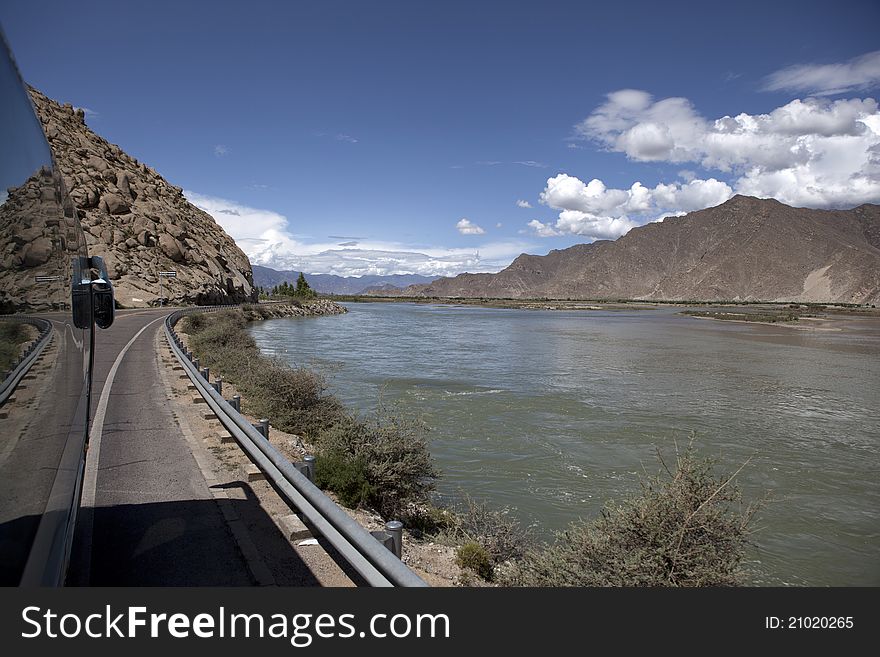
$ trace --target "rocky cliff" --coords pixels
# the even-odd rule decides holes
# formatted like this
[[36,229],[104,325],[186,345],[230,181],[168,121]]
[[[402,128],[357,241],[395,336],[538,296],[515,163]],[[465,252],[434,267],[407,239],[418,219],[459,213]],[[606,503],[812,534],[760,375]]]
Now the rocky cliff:
[[814,210],[789,207],[777,201],[737,196],[722,205],[636,228],[617,240],[578,245],[543,256],[522,255],[498,274],[466,274],[438,280],[429,285],[408,288],[408,294],[420,296],[465,297],[682,300],[797,301],[804,302],[880,303],[880,205],[863,205],[850,210]]
[[180,188],[170,184],[154,170],[103,139],[86,126],[83,112],[67,104],[61,105],[31,88],[30,93],[65,184],[71,195],[84,230],[90,254],[104,257],[120,304],[126,307],[155,305],[160,293],[159,271],[177,271],[177,277],[161,279],[163,295],[173,304],[214,304],[250,301],[256,299],[249,260],[211,216],[187,202]]

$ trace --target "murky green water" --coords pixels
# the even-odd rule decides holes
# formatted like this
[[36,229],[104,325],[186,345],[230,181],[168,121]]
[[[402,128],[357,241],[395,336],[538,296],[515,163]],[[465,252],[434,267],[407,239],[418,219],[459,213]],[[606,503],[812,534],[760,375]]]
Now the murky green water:
[[674,309],[576,312],[512,310],[457,306],[351,303],[347,315],[310,319],[277,319],[254,325],[251,330],[264,352],[324,371],[341,399],[364,410],[374,406],[380,393],[389,401],[399,399],[422,414],[431,427],[432,451],[444,473],[440,491],[449,495],[459,488],[498,504],[516,507],[522,518],[556,530],[578,517],[595,517],[604,503],[638,489],[639,472],[657,470],[656,447],[669,450],[695,432],[700,453],[715,456],[729,473],[751,458],[739,480],[748,498],[755,499],[771,491],[773,499],[760,518],[754,553],[755,584],[880,585],[880,326],[876,321],[851,319],[829,325],[844,330],[810,330],[714,321],[678,315]]

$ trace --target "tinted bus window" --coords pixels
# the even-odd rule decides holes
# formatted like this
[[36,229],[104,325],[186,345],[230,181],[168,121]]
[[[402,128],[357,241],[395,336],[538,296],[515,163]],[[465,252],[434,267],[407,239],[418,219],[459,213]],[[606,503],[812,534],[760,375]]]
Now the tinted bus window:
[[88,292],[85,241],[73,207],[54,164],[48,144],[4,40],[0,39],[0,186],[0,406],[0,585],[62,585],[79,498],[87,431],[91,316]]

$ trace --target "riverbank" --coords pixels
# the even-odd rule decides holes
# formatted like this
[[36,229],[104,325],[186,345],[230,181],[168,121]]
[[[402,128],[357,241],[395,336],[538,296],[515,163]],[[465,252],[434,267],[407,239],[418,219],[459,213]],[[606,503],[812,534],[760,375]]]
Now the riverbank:
[[736,322],[780,326],[805,330],[843,330],[833,325],[840,320],[855,318],[880,319],[880,313],[877,309],[861,307],[834,307],[817,304],[792,304],[776,305],[762,304],[751,308],[743,309],[730,307],[708,310],[699,310],[689,309],[681,311],[681,314],[697,318],[729,322]]
[[[725,308],[735,308],[736,312],[746,315],[761,313],[772,316],[788,314],[822,316],[826,315],[841,316],[864,316],[880,318],[880,309],[857,304],[813,303],[793,303],[787,302],[720,300],[714,301],[688,300],[666,301],[662,300],[554,299],[533,298],[529,299],[424,297],[357,295],[333,295],[327,298],[334,301],[352,303],[406,303],[434,305],[467,306],[524,310],[592,311],[625,310],[650,310],[667,307],[694,308],[707,308],[706,316],[717,314],[719,319],[730,319],[719,315],[726,315]],[[771,319],[767,321],[782,321]],[[748,317],[743,321],[750,321]]]
[[288,302],[262,302],[258,304],[242,305],[241,309],[247,321],[258,321],[268,319],[288,317],[312,317],[345,314],[348,309],[336,302],[328,299],[314,299],[304,301],[292,300]]

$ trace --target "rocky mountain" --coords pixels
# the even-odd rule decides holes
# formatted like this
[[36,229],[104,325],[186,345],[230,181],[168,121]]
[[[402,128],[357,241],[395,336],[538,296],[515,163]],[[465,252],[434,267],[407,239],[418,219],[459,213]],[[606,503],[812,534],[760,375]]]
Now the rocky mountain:
[[[366,275],[358,277],[344,277],[328,274],[305,274],[306,279],[312,289],[323,294],[332,294],[355,295],[367,293],[374,289],[395,290],[399,291],[411,285],[427,284],[438,278],[411,274],[387,275]],[[287,270],[281,271],[257,265],[253,265],[254,284],[264,288],[270,288],[285,282],[295,284],[300,272]]]
[[119,303],[125,307],[147,306],[156,303],[160,293],[159,271],[177,271],[177,277],[161,279],[163,295],[173,304],[215,304],[255,300],[255,292],[249,260],[211,216],[191,204],[184,198],[181,188],[171,185],[154,170],[96,134],[86,126],[84,113],[68,104],[61,105],[31,87],[30,94],[53,152],[55,160],[76,207],[91,254],[104,257]]
[[615,241],[599,241],[550,252],[547,256],[520,255],[510,266],[496,274],[465,274],[406,289],[406,294],[416,296],[530,298],[769,301],[880,303],[880,205],[863,205],[850,210],[815,210],[789,207],[777,201],[736,196],[722,205],[639,227]]

